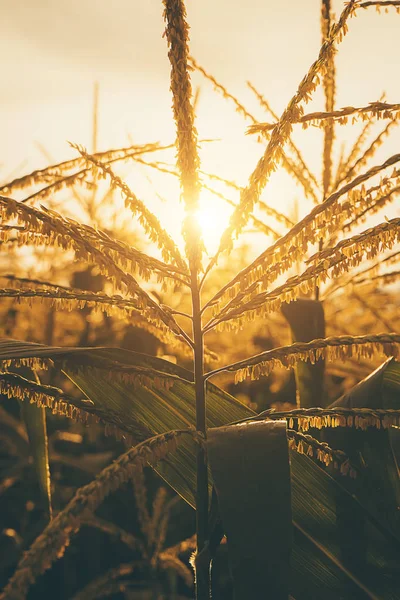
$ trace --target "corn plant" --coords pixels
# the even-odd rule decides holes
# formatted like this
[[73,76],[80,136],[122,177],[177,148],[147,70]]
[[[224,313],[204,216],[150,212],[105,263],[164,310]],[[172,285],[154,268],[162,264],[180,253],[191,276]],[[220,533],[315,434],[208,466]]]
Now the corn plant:
[[[400,489],[393,446],[400,415],[400,369],[397,361],[400,333],[392,332],[392,323],[398,323],[397,290],[389,287],[382,310],[379,306],[379,285],[396,281],[400,272],[388,269],[398,262],[399,218],[389,219],[346,238],[347,232],[397,197],[400,184],[399,153],[363,172],[376,149],[400,116],[400,105],[379,101],[364,107],[335,109],[335,53],[353,15],[371,6],[399,9],[399,2],[347,2],[337,21],[333,22],[329,0],[322,0],[322,44],[318,55],[279,118],[262,95],[252,87],[273,123],[260,122],[189,54],[187,21],[183,0],[164,0],[177,152],[176,170],[146,163],[179,177],[185,214],[182,226],[184,253],[147,206],[113,170],[113,162],[130,159],[141,161],[144,154],[161,150],[157,143],[91,154],[75,144],[79,157],[12,181],[0,188],[1,236],[5,248],[10,239],[21,245],[52,245],[74,253],[76,259],[95,266],[115,287],[115,293],[93,292],[13,277],[14,287],[0,290],[0,296],[21,302],[48,301],[55,308],[91,307],[125,317],[164,341],[176,341],[192,359],[191,371],[160,358],[113,348],[63,348],[7,339],[0,342],[0,393],[37,405],[42,411],[26,415],[51,518],[44,408],[87,422],[100,419],[129,445],[127,452],[75,495],[66,508],[56,515],[21,560],[1,598],[25,598],[30,586],[64,551],[88,512],[94,512],[105,497],[149,464],[196,510],[197,551],[193,558],[197,600],[210,596],[210,564],[225,533],[227,537],[236,598],[380,598],[399,598],[399,556],[400,532],[397,511]],[[200,193],[207,175],[201,172],[189,69],[198,69],[251,123],[250,132],[258,135],[266,147],[244,188],[225,180],[226,185],[237,189],[239,196],[215,254],[208,262],[197,217]],[[102,231],[35,204],[59,190],[94,178],[105,178],[122,194],[126,206],[162,255],[157,259]],[[206,334],[224,329],[236,333],[256,319],[267,319],[280,310],[290,325],[293,342],[238,361],[206,368],[213,351],[205,345]],[[222,372],[234,373],[237,381],[267,376],[275,367],[296,368],[298,407],[292,411],[256,413],[210,382]],[[220,260],[229,253],[249,222],[275,240],[256,259],[210,295],[207,285]],[[325,319],[321,301],[339,295],[339,303],[354,293],[364,311],[389,329],[383,333],[368,331],[356,334],[325,336]],[[272,174],[281,164],[296,180],[315,205],[304,218],[295,223],[266,204],[260,197]],[[330,406],[323,388],[324,363],[342,359],[364,365],[377,351],[389,358],[372,375]],[[320,126],[324,135],[322,183],[308,168],[290,136],[296,124]],[[344,125],[349,118],[366,123],[349,156],[343,156],[334,170],[335,125]],[[180,289],[191,299],[190,314],[158,302],[145,285],[155,279],[163,290]],[[41,369],[58,368],[77,387],[74,393],[41,382]],[[325,112],[305,113],[303,108],[321,82],[326,101]],[[387,119],[387,125],[365,150],[361,150],[375,118]],[[254,214],[258,206],[288,230],[281,236]],[[12,194],[36,183],[45,187],[17,202]]]

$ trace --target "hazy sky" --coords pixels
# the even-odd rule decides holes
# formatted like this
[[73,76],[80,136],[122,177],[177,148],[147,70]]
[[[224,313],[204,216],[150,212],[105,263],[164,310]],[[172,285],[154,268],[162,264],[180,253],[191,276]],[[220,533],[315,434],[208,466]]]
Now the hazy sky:
[[[45,160],[34,144],[38,141],[58,160],[71,155],[66,139],[90,146],[93,81],[100,81],[100,144],[101,148],[127,144],[128,136],[137,141],[173,140],[174,136],[169,89],[169,66],[163,34],[162,5],[160,0],[11,0],[0,0],[0,55],[2,59],[2,81],[0,129],[2,135],[1,176],[5,176],[26,159],[26,168],[41,166]],[[261,119],[265,118],[245,84],[249,78],[266,96],[279,113],[283,109],[317,54],[320,42],[319,20],[320,0],[191,0],[187,2],[191,33],[191,50],[194,56],[244,102]],[[388,102],[400,102],[400,84],[398,58],[400,54],[400,17],[392,9],[388,15],[377,15],[374,9],[368,9],[349,22],[350,31],[339,49],[338,68],[339,88],[337,106],[365,104],[378,99],[382,91],[386,90]],[[224,138],[226,144],[212,150],[208,159],[221,174],[235,176],[244,184],[262,150],[259,145],[243,136],[247,125],[224,100],[215,95],[210,84],[196,74],[192,77],[195,85],[201,85],[198,127],[200,137]],[[314,161],[319,142],[311,133],[304,149]],[[399,152],[399,134],[395,133],[389,148]],[[317,94],[315,103],[306,110],[322,108],[322,97]],[[333,6],[337,14],[343,9],[343,2],[336,1]]]

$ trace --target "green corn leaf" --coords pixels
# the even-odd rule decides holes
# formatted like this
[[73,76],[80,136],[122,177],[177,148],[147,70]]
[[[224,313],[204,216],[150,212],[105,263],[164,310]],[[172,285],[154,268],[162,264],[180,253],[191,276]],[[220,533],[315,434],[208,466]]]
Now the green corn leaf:
[[[363,504],[343,488],[344,475],[337,480],[305,456],[292,452],[291,459],[291,471],[294,535],[291,578],[291,593],[298,600],[338,600],[363,600],[367,599],[392,600],[400,599],[400,571],[399,566],[400,542],[378,522],[377,515],[372,516]],[[347,522],[349,544],[359,532],[359,521],[363,521],[362,539],[364,544],[361,552],[355,544],[343,548],[343,538],[338,515],[338,503],[343,511],[353,514],[354,519]],[[348,559],[348,552],[358,552],[353,558],[350,565]]]
[[[379,523],[388,534],[400,540],[400,520],[399,516],[400,496],[400,483],[398,469],[392,446],[390,429],[378,429],[370,426],[365,430],[341,427],[333,430],[328,429],[323,432],[324,439],[333,447],[339,447],[344,450],[358,470],[358,475],[356,479],[345,478],[340,482],[354,498],[367,508],[368,512],[379,517]],[[347,501],[345,495],[336,493],[335,497],[338,540],[338,550],[347,569],[362,573],[369,561],[368,557],[369,541],[367,516],[358,510],[357,506]],[[400,365],[391,358],[367,378],[334,403],[333,407],[398,409],[400,405]],[[336,479],[338,475],[332,474]]]
[[[379,430],[374,427],[369,427],[365,430],[342,427],[334,430],[328,429],[324,431],[324,438],[331,446],[343,449],[354,465],[359,467],[360,474],[354,481],[347,478],[343,482],[349,490],[366,505],[370,507],[371,512],[379,514],[382,522],[400,538],[400,482],[397,464],[393,451],[391,440],[393,428]],[[400,405],[400,364],[391,358],[372,374],[335,402],[331,407],[399,409]]]
[[[371,598],[400,600],[400,536],[388,529],[386,519],[361,495],[357,500],[346,488],[347,477],[341,476],[335,479],[310,459],[291,450],[292,513],[295,530],[291,569],[290,593],[297,600],[318,600],[322,598],[347,600]],[[0,344],[0,360],[12,358],[51,358],[62,365],[64,370],[93,403],[91,411],[101,415],[104,420],[119,425],[121,430],[132,433],[137,441],[171,429],[184,428],[194,424],[194,391],[191,373],[165,361],[123,350],[105,349],[65,349],[7,341]],[[184,439],[174,454],[156,466],[157,472],[190,504],[194,507],[196,451],[195,441]],[[254,416],[253,412],[228,394],[208,382],[207,387],[207,419],[209,428],[217,427]],[[348,512],[363,515],[365,536],[365,550],[352,565],[347,565],[337,521],[338,497],[343,507],[350,502]],[[150,367],[158,370],[175,374],[178,378],[170,390],[135,386],[109,376],[112,368],[123,364]],[[397,376],[391,371],[387,382],[383,374],[385,397],[390,393],[398,398],[393,391]]]
[[287,600],[289,591],[289,562],[292,540],[291,513],[291,493],[286,421],[261,421],[209,429],[207,448],[222,521],[228,541],[228,550],[233,580],[235,600],[248,600],[250,585],[252,598],[272,597],[276,600]]
[[21,414],[24,421],[29,439],[30,448],[39,485],[49,519],[52,517],[51,490],[51,484],[49,463],[48,450],[48,445],[45,408],[43,407],[38,408],[34,405],[26,401],[21,404]]
[[[48,443],[46,419],[46,412],[44,407],[39,408],[27,401],[21,403],[21,417],[24,422],[29,441],[29,445],[36,475],[47,516],[51,521],[52,515],[51,482],[48,449]],[[25,368],[15,369],[22,375],[34,378],[31,370]]]

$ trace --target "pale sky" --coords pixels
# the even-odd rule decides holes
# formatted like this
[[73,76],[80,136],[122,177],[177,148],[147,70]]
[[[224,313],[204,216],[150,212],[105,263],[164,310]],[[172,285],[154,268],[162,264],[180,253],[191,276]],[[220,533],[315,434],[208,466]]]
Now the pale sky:
[[[2,67],[0,129],[2,136],[1,179],[25,161],[24,171],[39,167],[47,163],[34,143],[41,143],[57,161],[72,156],[66,140],[90,146],[93,81],[98,81],[100,86],[99,149],[128,145],[129,137],[138,142],[173,141],[174,135],[169,88],[169,66],[163,34],[162,5],[160,0],[29,0],[0,0],[0,52]],[[191,52],[201,64],[227,86],[261,121],[266,117],[245,85],[250,79],[269,100],[277,112],[281,112],[294,93],[300,81],[317,55],[320,43],[320,0],[191,0],[187,2],[191,34]],[[374,9],[367,9],[350,21],[348,34],[339,48],[337,106],[362,105],[378,99],[382,91],[386,91],[388,102],[400,102],[400,84],[398,58],[400,54],[400,16],[393,10],[379,16]],[[244,135],[247,124],[228,103],[214,93],[210,84],[194,73],[193,86],[201,85],[198,120],[199,137],[223,138],[224,142],[212,145],[203,159],[207,168],[244,184],[262,151],[261,146]],[[318,169],[321,141],[314,132],[303,134],[298,130],[297,137],[306,154]],[[395,131],[383,154],[383,158],[400,150],[399,133]],[[315,102],[305,110],[323,109],[322,97],[317,93]],[[337,16],[343,8],[343,2],[333,2]]]

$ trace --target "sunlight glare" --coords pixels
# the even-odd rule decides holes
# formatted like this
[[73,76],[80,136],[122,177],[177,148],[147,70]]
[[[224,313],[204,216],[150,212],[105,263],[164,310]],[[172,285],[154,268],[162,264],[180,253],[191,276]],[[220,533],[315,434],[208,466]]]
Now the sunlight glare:
[[200,196],[200,204],[199,209],[196,214],[196,218],[201,230],[205,246],[209,254],[213,254],[217,251],[222,233],[228,225],[230,216],[234,208],[208,191],[203,189]]

